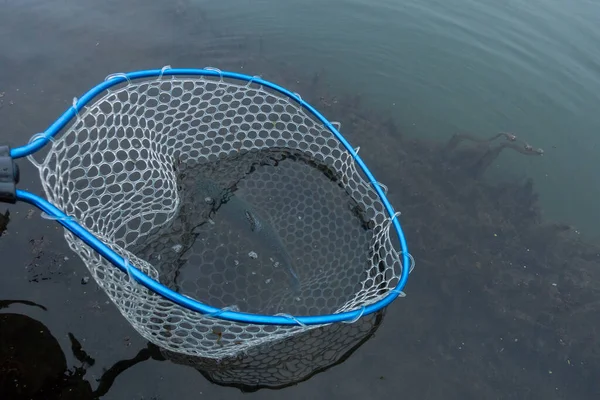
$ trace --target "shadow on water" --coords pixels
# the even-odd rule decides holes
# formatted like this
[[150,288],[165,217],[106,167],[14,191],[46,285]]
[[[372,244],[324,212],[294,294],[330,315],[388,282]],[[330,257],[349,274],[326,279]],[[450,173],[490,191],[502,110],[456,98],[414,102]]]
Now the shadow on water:
[[[68,369],[65,356],[58,342],[47,327],[39,321],[22,314],[3,312],[0,315],[0,336],[2,340],[0,348],[0,397],[4,399],[19,400],[86,399],[98,399],[108,392],[117,376],[132,366],[151,357],[155,354],[148,349],[141,350],[134,358],[120,361],[105,371],[99,380],[96,390],[92,390],[91,383],[84,379],[87,368],[95,365],[95,360],[87,354],[73,334],[69,333],[72,355],[82,364]],[[0,309],[8,308],[11,304],[22,304],[39,308],[46,311],[45,307],[27,300],[0,300]]]

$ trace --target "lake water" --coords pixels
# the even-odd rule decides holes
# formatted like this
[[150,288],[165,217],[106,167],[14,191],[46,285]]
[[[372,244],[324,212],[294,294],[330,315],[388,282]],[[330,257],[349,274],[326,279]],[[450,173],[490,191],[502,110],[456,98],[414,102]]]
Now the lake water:
[[[595,245],[600,237],[596,206],[600,188],[596,177],[600,140],[600,114],[596,110],[600,95],[600,2],[547,0],[409,0],[254,1],[214,2],[196,0],[158,1],[16,1],[0,0],[0,144],[21,145],[46,128],[71,102],[110,73],[161,67],[216,67],[245,73],[288,84],[319,106],[352,98],[354,108],[380,120],[391,119],[396,128],[383,135],[380,125],[354,125],[351,113],[334,115],[355,146],[360,146],[380,180],[390,186],[390,198],[402,213],[409,246],[418,263],[406,289],[408,297],[392,304],[378,333],[343,363],[283,391],[263,390],[247,396],[235,388],[215,385],[191,368],[150,360],[126,370],[115,381],[104,399],[281,398],[379,398],[393,396],[424,399],[451,398],[595,399],[599,393],[600,350],[594,336],[600,299],[595,283],[600,265]],[[21,299],[43,304],[48,310],[16,304],[5,311],[27,315],[45,324],[61,345],[69,366],[80,365],[70,353],[69,331],[96,360],[84,377],[94,389],[104,370],[120,360],[134,357],[145,344],[93,281],[82,285],[88,271],[68,248],[56,223],[42,219],[26,205],[9,206],[12,219],[1,239],[0,299]],[[534,235],[530,223],[520,226],[516,216],[508,228],[494,222],[498,232],[486,231],[503,242],[477,241],[481,226],[512,201],[519,207],[521,192],[486,188],[485,205],[499,199],[493,208],[476,203],[477,212],[460,214],[459,199],[467,200],[479,193],[468,180],[453,180],[453,192],[431,177],[442,176],[424,147],[410,145],[410,138],[444,142],[459,131],[483,138],[509,131],[545,153],[539,158],[504,150],[486,172],[485,183],[516,182],[531,176],[545,222],[554,221],[571,225],[572,234],[586,239],[585,250],[551,236]],[[41,194],[37,171],[21,161],[21,188]],[[435,210],[446,207],[449,213],[435,226],[419,227]],[[439,243],[450,236],[454,242],[441,249]],[[438,203],[435,196],[447,196],[448,202]],[[411,180],[406,171],[422,173]],[[421,203],[409,204],[413,193]],[[419,161],[433,168],[420,170]],[[573,262],[570,254],[582,254]]]
[[596,235],[600,234],[593,216],[600,190],[596,180],[595,160],[599,153],[600,118],[594,110],[599,98],[600,76],[600,29],[596,26],[600,15],[600,4],[592,1],[569,3],[549,0],[523,1],[406,1],[391,0],[374,2],[356,1],[289,1],[276,3],[271,1],[252,2],[252,12],[240,5],[236,10],[221,3],[212,3],[207,11],[223,20],[228,34],[246,37],[258,34],[262,36],[265,50],[273,59],[282,59],[303,70],[323,69],[332,76],[330,82],[336,89],[361,94],[374,107],[392,112],[406,134],[416,137],[428,136],[443,139],[458,131],[466,131],[488,137],[499,131],[513,132],[534,146],[544,148],[546,157],[539,159],[505,156],[498,159],[502,170],[534,177],[548,218],[570,222],[582,231]]

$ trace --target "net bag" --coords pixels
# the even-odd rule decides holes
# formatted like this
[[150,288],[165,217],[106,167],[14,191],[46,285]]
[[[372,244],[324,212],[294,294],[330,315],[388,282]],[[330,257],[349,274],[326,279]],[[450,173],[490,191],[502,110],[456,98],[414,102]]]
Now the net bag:
[[[260,78],[212,69],[188,70],[164,69],[112,75],[78,100],[74,99],[73,106],[43,134],[36,135],[26,147],[11,150],[14,158],[26,155],[38,169],[48,203],[25,192],[19,192],[20,199],[40,206],[47,216],[64,225],[67,244],[84,262],[98,285],[103,289],[125,317],[144,338],[180,358],[193,357],[221,360],[248,354],[254,349],[339,322],[353,323],[362,317],[378,312],[402,294],[412,262],[395,212],[385,196],[385,186],[378,184],[357,153],[330,122],[296,94]],[[397,252],[390,234],[395,231],[401,247]]]
[[166,359],[174,363],[194,368],[213,383],[230,387],[235,387],[245,392],[250,392],[265,388],[279,389],[296,384],[345,361],[378,330],[383,320],[384,312],[380,311],[367,315],[363,315],[357,322],[321,325],[290,336],[282,340],[265,342],[250,348],[234,357],[230,356],[217,359],[192,356],[160,349],[160,354]]

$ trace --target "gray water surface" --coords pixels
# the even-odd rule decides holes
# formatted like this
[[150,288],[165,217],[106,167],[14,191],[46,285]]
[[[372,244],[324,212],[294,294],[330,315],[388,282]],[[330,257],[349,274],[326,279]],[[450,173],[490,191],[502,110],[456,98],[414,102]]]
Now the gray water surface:
[[[505,151],[487,172],[489,182],[532,176],[545,218],[571,225],[583,236],[598,240],[597,209],[600,187],[596,178],[600,139],[600,114],[597,109],[600,92],[600,5],[598,1],[524,0],[409,0],[256,1],[214,2],[195,0],[162,1],[5,1],[0,1],[0,144],[19,146],[44,129],[70,106],[74,96],[80,96],[110,73],[150,68],[211,66],[293,83],[300,94],[310,86],[310,77],[319,74],[319,83],[337,98],[361,96],[361,107],[392,117],[403,137],[445,141],[458,131],[484,137],[509,130],[545,152],[543,157],[528,157]],[[499,284],[493,268],[488,271],[459,262],[427,261],[427,249],[433,245],[433,230],[415,255],[418,265],[407,286],[408,297],[392,305],[378,334],[343,363],[289,389],[242,394],[239,389],[214,385],[193,369],[165,362],[146,361],[120,374],[104,399],[162,399],[307,398],[362,399],[400,397],[419,399],[590,399],[599,396],[600,355],[594,334],[600,297],[593,283],[594,269],[578,275],[579,290],[560,292],[564,272],[579,266],[565,263],[548,273],[549,260],[523,263],[525,256],[500,248],[497,256],[513,257],[511,267],[532,274],[529,281],[500,280],[505,290],[491,290],[480,282]],[[11,217],[7,233],[0,238],[0,299],[24,299],[45,305],[48,311],[15,304],[9,312],[26,314],[44,323],[58,340],[71,366],[79,364],[70,354],[69,331],[97,361],[84,376],[94,388],[104,369],[123,359],[133,357],[146,343],[125,321],[94,281],[81,285],[88,271],[66,245],[58,225],[24,204],[9,206]],[[397,156],[403,149],[391,146],[386,154],[371,155],[379,181],[390,184],[391,200],[405,189],[395,179],[404,172],[397,168]],[[555,327],[575,325],[578,320],[557,316],[566,309],[553,308],[555,296],[568,296],[573,310],[592,310],[576,336]],[[36,170],[22,160],[20,188],[42,194]],[[381,131],[365,129],[351,134],[353,146],[382,140]],[[425,216],[404,212],[409,250],[419,234],[410,224]],[[535,284],[546,289],[545,296],[525,297]],[[350,116],[342,121],[342,133]],[[403,212],[402,202],[394,205]]]

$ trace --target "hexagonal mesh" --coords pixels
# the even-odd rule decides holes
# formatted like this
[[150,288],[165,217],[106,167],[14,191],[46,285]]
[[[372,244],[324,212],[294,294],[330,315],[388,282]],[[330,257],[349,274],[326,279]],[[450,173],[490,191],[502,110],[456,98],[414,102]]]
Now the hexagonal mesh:
[[234,386],[246,391],[253,391],[263,388],[281,388],[309,378],[316,373],[322,372],[345,360],[375,333],[383,320],[383,311],[364,316],[354,323],[342,324],[332,324],[305,331],[279,341],[263,343],[236,356],[216,360],[191,356],[164,350],[159,351],[163,357],[175,363],[192,367],[196,369],[213,382],[225,386]]
[[[54,141],[38,170],[48,199],[117,252],[154,279],[177,292],[210,305],[261,314],[321,315],[353,310],[377,302],[396,286],[403,267],[389,237],[390,220],[377,193],[356,170],[352,156],[333,134],[292,100],[264,88],[199,77],[174,77],[169,80],[136,81],[112,90],[82,111],[75,122]],[[155,344],[173,352],[218,359],[239,354],[261,344],[315,328],[307,326],[263,326],[226,321],[183,308],[137,284],[69,232],[64,233],[70,248],[81,257],[97,282],[140,334]]]

